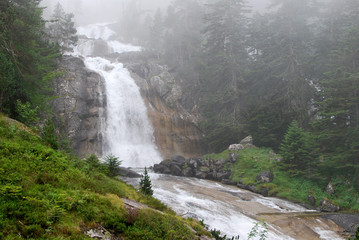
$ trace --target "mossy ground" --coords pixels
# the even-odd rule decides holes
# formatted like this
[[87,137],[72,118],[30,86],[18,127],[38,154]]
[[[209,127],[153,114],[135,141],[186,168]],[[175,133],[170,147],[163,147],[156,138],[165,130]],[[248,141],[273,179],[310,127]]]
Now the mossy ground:
[[[279,163],[276,158],[279,157],[272,153],[271,149],[254,147],[236,152],[238,155],[238,160],[230,166],[232,173],[231,179],[237,181],[241,180],[245,184],[254,184],[258,189],[262,186],[266,187],[269,191],[269,195],[309,204],[307,197],[309,195],[313,195],[316,199],[317,207],[321,198],[327,198],[338,204],[342,210],[352,212],[359,212],[359,194],[355,189],[352,183],[348,182],[344,177],[338,177],[331,179],[331,180],[335,186],[335,192],[332,196],[326,193],[326,187],[330,179],[306,178],[305,177],[293,176],[282,170]],[[263,171],[272,171],[274,174],[274,180],[270,183],[256,183],[256,176]],[[228,157],[229,151],[227,150],[218,154],[212,154],[205,156],[205,158],[216,159],[225,159]]]
[[[187,220],[177,217],[173,211],[156,199],[140,194],[131,186],[115,178],[110,178],[100,169],[95,168],[86,161],[60,151],[56,151],[45,145],[42,139],[28,128],[17,122],[0,115],[0,239],[88,239],[84,232],[89,229],[101,225],[114,234],[129,239],[196,239],[196,235],[205,232],[199,223],[193,220]],[[156,210],[144,209],[134,215],[125,210],[124,204],[121,198],[128,198],[143,203]],[[197,231],[195,233],[189,230],[188,225]]]

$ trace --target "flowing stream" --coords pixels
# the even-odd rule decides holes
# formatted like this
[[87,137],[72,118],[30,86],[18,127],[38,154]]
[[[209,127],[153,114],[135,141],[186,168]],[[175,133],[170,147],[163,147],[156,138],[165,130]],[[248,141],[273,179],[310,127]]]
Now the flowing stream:
[[[169,206],[179,214],[185,217],[190,217],[202,220],[212,229],[217,229],[228,236],[240,236],[240,239],[246,239],[251,230],[257,222],[264,220],[268,225],[267,239],[308,239],[312,240],[319,239],[337,240],[342,238],[335,232],[341,230],[338,226],[331,222],[319,218],[317,212],[309,211],[298,205],[282,200],[274,198],[268,198],[240,189],[209,181],[190,178],[186,178],[150,173],[154,191],[154,196]],[[108,53],[118,53],[134,51],[141,51],[140,47],[123,44],[115,40],[115,33],[104,24],[97,24],[79,28],[78,33],[87,38],[81,38],[78,45],[74,50],[73,55],[83,57],[87,68],[97,72],[103,76],[106,88],[106,109],[103,116],[102,133],[104,141],[103,151],[104,155],[113,154],[123,161],[121,165],[136,168],[150,166],[161,161],[161,157],[154,142],[153,129],[148,118],[145,104],[141,96],[139,88],[122,63],[102,57],[95,56],[95,47],[98,40],[106,42]],[[138,179],[124,179],[137,187]],[[258,231],[262,231],[264,227],[259,227]],[[136,170],[142,172],[142,168]]]

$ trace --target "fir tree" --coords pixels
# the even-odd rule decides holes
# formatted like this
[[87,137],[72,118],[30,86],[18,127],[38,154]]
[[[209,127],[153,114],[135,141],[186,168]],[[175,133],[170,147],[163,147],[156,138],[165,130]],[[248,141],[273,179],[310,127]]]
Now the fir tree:
[[144,175],[143,174],[141,178],[140,181],[140,189],[143,194],[152,196],[153,194],[152,186],[151,181],[148,175],[147,169],[145,166]]
[[117,175],[118,175],[118,173],[119,167],[122,161],[118,160],[118,157],[113,156],[115,155],[109,154],[111,155],[106,156],[104,160],[105,160],[105,165],[107,166],[108,170],[108,172],[109,176],[113,177]]
[[307,173],[312,173],[312,167],[314,164],[312,153],[313,152],[310,139],[307,133],[302,129],[298,126],[298,122],[294,120],[290,125],[282,143],[280,147],[280,152],[283,158],[283,167],[288,170],[294,175],[302,174]]

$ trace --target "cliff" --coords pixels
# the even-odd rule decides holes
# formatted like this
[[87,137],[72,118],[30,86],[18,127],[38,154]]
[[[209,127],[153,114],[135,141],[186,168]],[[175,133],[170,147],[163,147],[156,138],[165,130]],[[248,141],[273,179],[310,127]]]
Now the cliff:
[[56,115],[56,124],[61,131],[65,133],[70,140],[72,149],[74,149],[75,153],[81,156],[87,156],[91,154],[95,154],[101,156],[102,152],[102,147],[101,124],[100,117],[103,117],[105,101],[104,92],[104,83],[102,77],[96,73],[86,68],[82,59],[70,56],[64,56],[59,64],[59,68],[64,74],[55,80],[54,87],[55,95],[57,98],[53,100],[52,104]]

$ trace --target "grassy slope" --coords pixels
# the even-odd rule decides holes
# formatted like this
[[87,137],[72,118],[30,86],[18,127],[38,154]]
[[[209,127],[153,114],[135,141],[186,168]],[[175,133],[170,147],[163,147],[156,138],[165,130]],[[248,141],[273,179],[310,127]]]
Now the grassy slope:
[[[145,196],[136,192],[134,188],[117,179],[110,178],[86,162],[75,157],[52,149],[44,145],[41,138],[22,125],[5,117],[0,115],[0,239],[88,239],[83,233],[87,230],[101,225],[111,232],[128,239],[196,239],[195,234],[185,225],[189,225],[199,233],[204,233],[203,227],[197,222],[193,220],[185,220],[177,216],[164,205],[154,198]],[[142,210],[138,213],[126,212],[122,198],[128,198],[145,204],[162,212],[149,209]]]
[[[256,185],[258,190],[262,186],[266,187],[269,191],[269,195],[309,204],[307,197],[311,193],[317,200],[317,206],[322,198],[327,198],[340,205],[341,209],[347,210],[353,212],[359,212],[359,202],[356,200],[359,199],[359,193],[355,191],[353,186],[346,184],[344,179],[341,178],[331,179],[336,187],[334,195],[330,195],[325,192],[327,181],[319,180],[312,180],[304,178],[290,176],[279,168],[276,160],[276,156],[270,153],[270,149],[262,148],[252,148],[238,151],[238,160],[230,167],[232,171],[232,179],[237,181],[242,180],[244,184],[252,184]],[[274,179],[272,183],[259,184],[255,182],[257,174],[263,171],[272,171],[274,174]],[[212,154],[205,157],[215,159],[224,159],[228,157],[229,151],[227,150],[219,154]]]

